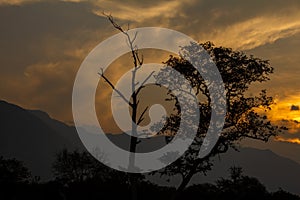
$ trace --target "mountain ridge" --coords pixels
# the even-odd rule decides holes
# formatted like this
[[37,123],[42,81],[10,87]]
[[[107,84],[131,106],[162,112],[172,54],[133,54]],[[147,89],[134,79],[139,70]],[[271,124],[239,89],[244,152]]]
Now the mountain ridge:
[[[71,126],[52,118],[45,112],[37,110],[27,110],[13,104],[0,100],[0,119],[1,123],[0,130],[0,155],[8,157],[14,157],[24,162],[33,173],[35,175],[41,176],[42,181],[52,179],[51,166],[55,158],[55,154],[65,148],[71,150],[78,149],[85,150],[78,135],[75,127]],[[241,148],[239,153],[232,150],[220,156],[221,159],[214,158],[214,163],[213,170],[209,172],[207,176],[197,175],[193,177],[191,184],[206,182],[213,182],[222,177],[227,177],[228,173],[228,168],[234,165],[243,167],[245,175],[256,177],[264,183],[268,189],[275,190],[280,187],[288,191],[295,193],[300,194],[300,166],[297,162],[285,157],[277,155],[272,151],[268,149],[262,150],[248,147],[246,148]],[[140,152],[145,152],[156,148],[160,148],[165,142],[164,137],[157,137],[154,139],[145,139],[144,145],[138,146]],[[107,136],[117,145],[124,149],[128,148],[128,138],[125,134],[115,135],[111,134]],[[161,185],[169,185],[163,179],[155,177],[146,177],[150,180]],[[171,185],[177,186],[179,180],[174,177]],[[90,135],[91,142],[93,140],[93,134],[85,133]],[[19,134],[22,132],[27,134]]]

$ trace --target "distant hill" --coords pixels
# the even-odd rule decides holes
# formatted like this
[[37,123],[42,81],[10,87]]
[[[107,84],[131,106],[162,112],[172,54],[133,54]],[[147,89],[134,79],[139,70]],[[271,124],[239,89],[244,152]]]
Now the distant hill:
[[214,170],[208,173],[207,177],[197,177],[194,181],[200,180],[203,178],[205,182],[211,181],[215,181],[219,177],[228,176],[228,171],[229,167],[234,166],[239,166],[243,167],[244,174],[249,176],[258,178],[262,183],[266,185],[269,190],[276,190],[280,188],[291,192],[296,194],[300,194],[300,165],[294,161],[278,155],[269,150],[262,150],[251,148],[242,148],[239,153],[231,149],[228,153],[222,155],[220,159],[215,159],[215,163]]
[[[0,130],[0,155],[7,157],[13,157],[24,162],[27,167],[36,175],[40,175],[43,181],[51,178],[51,165],[57,152],[64,148],[71,150],[76,149],[84,149],[84,148],[77,134],[75,127],[67,125],[50,117],[46,112],[35,110],[27,110],[4,101],[0,101],[0,119],[1,123]],[[207,182],[213,182],[220,177],[227,177],[229,167],[234,166],[239,166],[243,167],[245,175],[256,177],[271,190],[275,190],[280,187],[292,193],[300,194],[300,165],[294,161],[278,155],[269,150],[261,150],[253,148],[241,148],[239,152],[232,150],[218,158],[215,158],[213,170],[208,172],[207,176],[197,175],[192,179],[191,184]],[[163,146],[166,143],[164,137],[156,137],[152,139],[143,139],[137,147],[137,152],[145,152],[157,149]],[[122,134],[116,135],[108,134],[108,137],[116,144],[122,148],[128,150],[129,146],[129,136]],[[179,182],[178,177],[173,177],[169,183],[157,176],[148,178],[153,181],[162,185],[170,185],[177,186]],[[94,134],[87,133],[92,144],[94,141]]]
[[7,157],[13,157],[24,162],[27,167],[32,171],[34,175],[39,175],[43,179],[47,179],[51,178],[51,165],[55,157],[54,157],[56,153],[64,148],[73,149],[77,147],[80,141],[75,131],[74,127],[70,127],[62,123],[52,119],[45,113],[40,111],[29,111],[17,106],[0,100],[0,120],[1,124],[0,129],[0,155]]
[[[277,190],[281,188],[287,191],[300,195],[300,165],[294,161],[278,155],[269,150],[262,150],[251,148],[241,148],[238,152],[232,149],[227,152],[219,157],[214,158],[214,165],[212,170],[208,172],[206,176],[198,174],[191,179],[190,185],[194,184],[205,183],[214,183],[218,179],[222,177],[227,178],[229,175],[229,168],[233,166],[242,167],[245,175],[257,178],[266,186],[268,190],[273,191]],[[175,177],[167,177],[161,178],[158,176],[154,177],[149,177],[149,181],[150,180],[155,183],[166,186],[177,186],[181,180],[179,176]],[[165,181],[170,178],[170,181]]]

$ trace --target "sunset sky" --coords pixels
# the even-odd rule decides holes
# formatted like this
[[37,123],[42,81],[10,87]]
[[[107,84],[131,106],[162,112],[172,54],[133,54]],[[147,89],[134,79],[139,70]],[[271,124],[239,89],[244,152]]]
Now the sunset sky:
[[[211,41],[217,46],[223,46],[246,52],[260,58],[268,59],[275,70],[269,82],[251,88],[250,93],[254,94],[260,89],[266,88],[269,94],[275,98],[276,102],[268,116],[278,124],[282,119],[300,121],[300,88],[299,84],[300,76],[300,0],[276,0],[272,1],[262,0],[243,1],[231,0],[226,1],[206,0],[167,0],[157,1],[121,0],[108,1],[104,0],[66,0],[62,1],[48,0],[0,0],[0,22],[1,26],[0,37],[0,81],[0,98],[28,109],[38,109],[49,113],[51,117],[72,124],[72,90],[74,79],[82,61],[97,44],[114,34],[118,33],[102,14],[102,12],[111,13],[120,24],[126,26],[128,22],[131,28],[151,26],[170,28],[184,33],[200,42]],[[300,162],[296,153],[300,154],[300,123],[296,122],[292,124],[288,123],[291,129],[288,133],[280,136],[272,141],[269,147],[280,154],[291,157]],[[153,52],[145,52],[145,62],[165,61],[169,55]],[[96,102],[106,101],[111,93],[107,90],[103,90],[96,95]],[[112,118],[106,114],[110,106],[98,109],[98,115],[104,115],[103,122],[107,124]],[[112,81],[116,81],[122,74],[123,70],[111,70],[108,74]],[[130,65],[130,59],[126,62],[126,54],[123,60],[115,63],[115,66]],[[295,143],[287,149],[283,150],[283,143]]]

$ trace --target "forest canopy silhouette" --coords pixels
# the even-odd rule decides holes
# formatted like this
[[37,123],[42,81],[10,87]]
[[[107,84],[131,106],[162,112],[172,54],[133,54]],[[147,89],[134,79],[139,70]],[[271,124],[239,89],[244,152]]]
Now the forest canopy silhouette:
[[[86,152],[77,150],[73,151],[63,150],[57,154],[55,163],[53,165],[53,170],[55,175],[55,179],[45,182],[41,182],[37,179],[32,179],[29,170],[25,167],[23,163],[15,159],[6,159],[1,156],[0,163],[0,175],[1,199],[58,199],[93,199],[112,198],[131,199],[131,191],[129,181],[129,174],[113,170],[98,162]],[[200,197],[206,199],[235,199],[237,200],[258,198],[256,199],[281,200],[298,200],[300,197],[283,190],[280,188],[274,192],[268,192],[265,187],[258,179],[244,175],[241,167],[232,166],[228,171],[228,177],[219,179],[212,183],[195,184],[187,187],[176,199],[191,199],[196,197]],[[176,189],[172,187],[162,187],[149,182],[141,177],[139,177],[139,182],[137,188],[137,195],[138,199],[169,199],[175,193]],[[8,167],[10,169],[8,174]]]

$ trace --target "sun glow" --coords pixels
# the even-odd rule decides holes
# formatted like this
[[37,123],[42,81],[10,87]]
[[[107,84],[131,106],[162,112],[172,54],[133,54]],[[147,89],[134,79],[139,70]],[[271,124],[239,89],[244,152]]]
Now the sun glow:
[[292,95],[289,95],[284,98],[280,99],[275,99],[275,104],[271,106],[271,110],[267,113],[268,118],[276,124],[282,126],[284,126],[288,128],[288,135],[284,135],[278,136],[273,140],[280,142],[287,142],[296,144],[300,144],[300,138],[297,138],[298,134],[300,131],[300,108],[299,110],[300,102],[300,94],[296,94]]
[[287,138],[277,137],[276,136],[275,141],[286,142],[298,144],[300,144],[300,139],[298,138]]
[[300,121],[300,112],[299,108],[300,102],[300,94],[296,95],[290,95],[283,99],[275,99],[275,104],[271,106],[271,110],[272,111],[268,112],[268,117],[272,120],[276,121],[283,120],[289,120]]

